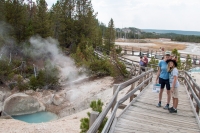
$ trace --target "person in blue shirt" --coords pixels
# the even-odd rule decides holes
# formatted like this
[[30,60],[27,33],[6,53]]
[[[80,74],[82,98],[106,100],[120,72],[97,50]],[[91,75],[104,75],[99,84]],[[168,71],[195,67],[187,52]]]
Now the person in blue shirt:
[[141,66],[141,70],[144,71],[145,71],[143,58],[141,55],[139,65]]
[[169,105],[171,97],[170,87],[169,78],[169,74],[167,70],[168,66],[167,62],[165,62],[171,58],[171,53],[170,51],[166,51],[165,54],[165,55],[164,59],[159,62],[158,67],[159,65],[157,74],[156,79],[156,83],[159,83],[161,86],[159,94],[159,101],[157,107],[161,107],[161,103],[163,91],[166,85],[167,93],[167,103],[165,107],[163,108],[165,109],[169,109]]

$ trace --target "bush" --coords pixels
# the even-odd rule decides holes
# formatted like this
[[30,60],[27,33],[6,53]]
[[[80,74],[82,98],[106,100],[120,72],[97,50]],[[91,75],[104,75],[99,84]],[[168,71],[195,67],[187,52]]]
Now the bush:
[[151,57],[151,59],[148,64],[148,67],[151,67],[155,70],[157,68],[159,60],[158,62],[157,58],[156,60],[155,57]]
[[[115,59],[114,58],[115,62],[116,63],[112,63],[112,62],[109,58],[105,56],[104,58],[100,58],[94,54],[94,50],[90,45],[90,47],[86,45],[86,48],[83,50],[82,51],[80,47],[78,47],[76,53],[74,54],[72,54],[72,56],[74,59],[76,63],[76,65],[80,66],[84,66],[88,71],[90,73],[94,73],[98,75],[110,75],[114,77],[121,75],[126,76],[127,76],[128,72],[127,73],[126,66],[122,63],[120,62]],[[115,49],[114,51],[113,49],[114,52],[111,52],[116,55]]]
[[31,76],[30,81],[30,85],[31,89],[36,90],[37,88],[41,88],[39,89],[46,87],[46,88],[55,89],[57,87],[59,87],[59,79],[58,74],[59,76],[57,68],[50,66],[51,67],[46,67],[45,70],[40,70],[37,76],[36,77],[33,75]]
[[[87,116],[88,114],[88,118],[83,118],[80,120],[81,124],[80,126],[81,132],[82,133],[86,133],[88,131],[89,127],[89,120],[90,114],[88,111]],[[93,111],[95,111],[99,112],[99,115],[102,111],[103,104],[100,99],[96,100],[98,101],[93,101],[90,103],[90,107],[91,107]],[[102,132],[103,129],[107,121],[107,117],[105,117],[98,130],[98,132]]]
[[14,75],[10,73],[14,73],[12,71],[12,66],[7,64],[9,64],[9,61],[7,60],[0,60],[0,79],[2,82],[6,81]]

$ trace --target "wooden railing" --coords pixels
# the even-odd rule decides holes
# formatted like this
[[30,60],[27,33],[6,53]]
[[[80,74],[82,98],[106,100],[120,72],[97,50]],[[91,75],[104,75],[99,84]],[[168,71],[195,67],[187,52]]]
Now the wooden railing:
[[[192,101],[192,103],[194,107],[195,109],[196,107],[196,111],[197,115],[199,115],[200,101],[200,86],[198,85],[187,71],[179,71],[180,74],[179,79],[180,77],[183,81],[183,82],[186,87],[188,92],[190,93],[190,97]],[[195,105],[194,103],[195,101]]]
[[[120,105],[121,104],[129,98],[131,98],[134,94],[134,93],[140,89],[140,91],[142,91],[144,87],[148,85],[152,80],[153,76],[153,69],[151,69],[147,71],[138,76],[134,77],[134,78],[127,81],[123,83],[116,85],[114,85],[114,87],[116,90],[112,98],[108,104],[100,114],[98,117],[89,129],[87,133],[96,133],[102,122],[110,110],[113,108],[112,113],[105,126],[102,132],[107,132],[109,129],[112,123],[115,116],[117,110]],[[133,84],[138,81],[139,80],[141,81],[139,85],[136,87],[135,87],[128,93],[122,98],[118,101],[116,102],[117,97],[119,92],[128,86]]]
[[[155,67],[157,68],[153,70],[156,71],[158,66],[159,65],[148,65],[151,67],[147,67],[141,66],[139,65],[139,61],[132,60],[125,57],[120,56],[116,55],[117,56],[112,58],[117,58],[126,65],[126,68],[129,69],[130,74],[134,76],[136,76],[140,74],[141,74],[143,68],[144,70],[145,68],[145,71],[149,70],[151,68]],[[96,47],[96,48],[94,52],[94,53],[101,58],[105,58],[105,55],[103,55],[103,51],[104,53],[108,53],[108,50],[105,49],[100,47]],[[106,57],[110,57],[109,58],[111,57],[107,55]]]
[[[144,54],[148,56],[150,54],[155,56],[156,58],[156,55],[161,56],[165,55],[164,54],[164,52],[159,50],[144,48],[137,47],[127,46],[120,45],[116,45],[114,46],[118,48],[121,47],[121,48],[124,52],[125,53],[130,52],[133,56],[134,52],[140,52],[142,56],[142,53],[146,53]],[[190,57],[193,59],[200,59],[200,56],[198,55],[190,54]],[[188,55],[184,53],[180,53],[180,57],[182,58],[186,58],[187,56]]]

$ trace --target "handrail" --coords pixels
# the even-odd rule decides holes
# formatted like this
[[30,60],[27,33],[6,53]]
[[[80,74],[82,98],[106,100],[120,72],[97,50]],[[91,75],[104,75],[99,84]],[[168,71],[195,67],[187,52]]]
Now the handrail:
[[[196,113],[199,114],[200,102],[200,88],[199,86],[193,79],[189,74],[187,71],[181,71],[179,72],[184,72],[184,75],[182,76],[178,76],[181,77],[183,79],[184,79],[185,82],[184,83],[186,86],[189,92],[190,90],[191,94],[190,97],[191,95],[191,100],[193,100],[193,98],[194,98],[197,105],[196,108]],[[188,77],[189,79],[186,78]]]
[[[122,48],[122,50],[126,50],[126,51],[132,51],[133,48],[139,50],[138,52],[142,51],[141,52],[151,51],[153,53],[154,52],[155,53],[156,52],[157,53],[157,52],[162,52],[158,50],[153,50],[153,49],[146,49],[146,48],[137,48],[132,46],[122,46],[122,45],[115,45],[115,46],[118,46]],[[181,58],[185,58],[187,55],[186,53],[180,53],[180,56]],[[196,59],[197,59],[197,57],[199,58],[200,57],[199,55],[195,55],[195,54],[190,54],[190,56],[193,56],[193,57],[196,56]],[[184,56],[185,56],[185,57]],[[191,58],[192,58],[192,57]]]
[[199,108],[200,106],[200,101],[198,97],[195,93],[190,84],[188,80],[187,81],[185,77],[183,77],[187,83],[187,85],[188,85],[191,92],[193,96],[193,97],[198,105]]
[[[100,114],[93,124],[92,125],[87,132],[88,133],[96,133],[100,125],[107,114],[108,112],[111,108],[119,92],[120,91],[124,89],[126,87],[132,84],[137,81],[141,78],[147,75],[148,74],[153,72],[153,69],[150,69],[149,71],[142,73],[142,74],[135,77],[134,78],[122,83],[118,85],[117,89],[114,94],[114,95],[108,104]],[[127,95],[129,96],[130,94],[129,95],[130,91]]]
[[187,71],[184,71],[185,73],[190,79],[197,88],[199,92],[200,91],[200,87],[199,86],[189,74]]
[[107,133],[109,129],[116,114],[117,108],[118,110],[119,105],[125,101],[131,96],[138,90],[143,86],[144,86],[144,84],[150,80],[153,76],[150,76],[150,77],[146,79],[146,80],[141,83],[135,88],[123,97],[116,103],[114,108],[112,112],[110,117],[107,122],[106,125],[105,125],[103,130],[102,133]]

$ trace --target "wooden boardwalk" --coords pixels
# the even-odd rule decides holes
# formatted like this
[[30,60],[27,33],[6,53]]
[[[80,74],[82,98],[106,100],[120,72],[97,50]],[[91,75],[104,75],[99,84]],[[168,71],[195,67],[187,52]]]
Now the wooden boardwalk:
[[[124,82],[119,84],[115,84],[113,88],[113,96],[110,101],[99,115],[95,112],[90,114],[90,127],[87,133],[94,133],[98,132],[98,130],[105,117],[109,117],[101,133],[180,133],[200,133],[200,121],[199,117],[200,101],[200,86],[198,85],[187,71],[179,71],[179,80],[181,80],[179,90],[179,96],[178,113],[174,114],[169,113],[169,111],[162,108],[166,105],[167,98],[166,89],[163,93],[162,103],[162,107],[158,108],[156,106],[158,103],[158,93],[153,93],[152,90],[153,84],[155,81],[156,74],[154,73],[157,69],[151,66],[146,68],[145,67],[146,71],[141,73],[141,68],[137,65],[134,66],[135,61],[128,59],[120,57],[119,59],[126,64],[127,68],[132,68],[129,70],[138,71],[138,73],[133,74],[132,78]],[[118,93],[126,87],[130,87],[129,91],[122,97],[118,97]],[[170,107],[173,105],[171,100]],[[128,100],[131,103],[126,104]],[[108,116],[109,111],[112,113]],[[119,116],[119,108],[121,113]],[[97,51],[98,57],[99,55]],[[138,94],[137,92],[141,92]]]
[[[165,133],[200,133],[200,130],[197,118],[196,119],[194,108],[191,104],[189,96],[185,86],[182,84],[180,84],[179,91],[179,96],[178,113],[176,114],[171,114],[168,110],[164,110],[163,107],[166,103],[166,89],[163,93],[162,103],[162,107],[159,108],[155,106],[158,102],[158,93],[153,93],[152,90],[153,83],[151,82],[142,92],[139,96],[132,101],[122,113],[122,114],[115,118],[110,130],[110,133]],[[155,80],[155,74],[153,80],[154,82]],[[171,100],[170,106],[172,105],[172,101]]]

